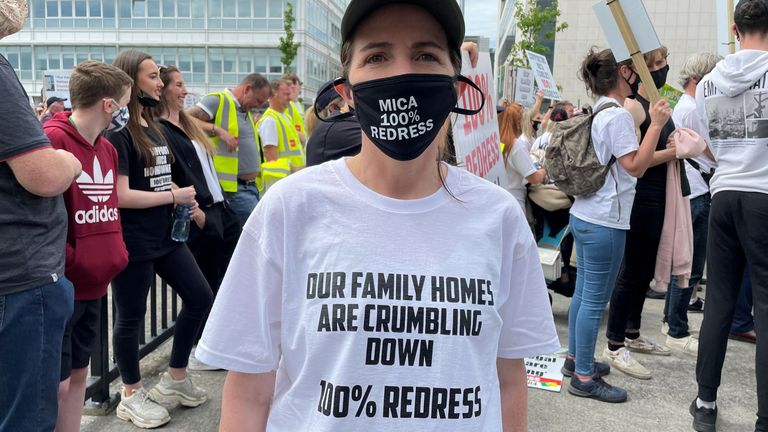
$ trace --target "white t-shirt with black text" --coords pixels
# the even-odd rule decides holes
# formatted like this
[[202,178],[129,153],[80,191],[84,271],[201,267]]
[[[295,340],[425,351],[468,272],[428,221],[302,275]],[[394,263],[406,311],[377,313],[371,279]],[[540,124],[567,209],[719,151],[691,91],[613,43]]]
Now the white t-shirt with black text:
[[399,200],[377,194],[360,183],[348,168],[345,158],[303,170],[275,184],[260,202],[246,224],[196,352],[198,359],[208,364],[245,373],[278,372],[267,428],[269,432],[322,431],[410,431],[497,432],[502,429],[496,358],[520,359],[560,349],[537,250],[522,210],[504,190],[459,168],[449,168],[444,188],[423,199]]
[[508,190],[520,204],[523,209],[525,209],[526,191],[527,177],[536,172],[535,167],[529,153],[529,147],[527,139],[522,135],[514,143],[509,155],[505,168],[509,179]]
[[[672,114],[672,118],[677,128],[685,128],[694,129],[699,125],[700,121],[697,117],[695,97],[685,94],[683,94],[674,109]],[[709,187],[703,178],[700,170],[695,168],[686,160],[685,162],[686,174],[690,187],[691,192],[688,198],[693,199],[709,193]],[[704,154],[699,155],[699,156],[692,158],[699,166],[701,170],[709,171],[710,169],[715,167],[716,163]]]
[[633,205],[637,180],[628,173],[617,160],[621,157],[638,150],[639,146],[636,135],[634,122],[631,114],[614,99],[606,97],[601,97],[594,106],[595,111],[603,105],[611,102],[620,106],[607,108],[594,117],[591,132],[592,141],[600,164],[607,165],[612,156],[616,158],[605,180],[603,187],[593,194],[577,196],[570,210],[571,214],[586,222],[610,228],[626,230],[630,228],[630,216]]

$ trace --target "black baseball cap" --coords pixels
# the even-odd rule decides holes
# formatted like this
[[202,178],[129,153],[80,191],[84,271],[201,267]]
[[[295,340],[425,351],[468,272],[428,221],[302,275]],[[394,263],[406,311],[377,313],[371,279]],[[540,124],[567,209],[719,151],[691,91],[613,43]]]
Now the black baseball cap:
[[316,102],[316,109],[322,110],[326,108],[331,102],[337,98],[341,97],[335,90],[335,80],[331,80],[324,84],[317,93]]
[[465,36],[465,26],[463,14],[457,2],[453,0],[357,0],[351,0],[343,16],[341,25],[342,43],[346,42],[353,34],[359,24],[376,10],[386,5],[393,4],[410,4],[422,7],[431,14],[444,29],[450,48],[458,52]]
[[47,99],[46,104],[48,106],[52,105],[54,103],[59,102],[63,102],[67,100],[66,98],[61,98],[53,96]]

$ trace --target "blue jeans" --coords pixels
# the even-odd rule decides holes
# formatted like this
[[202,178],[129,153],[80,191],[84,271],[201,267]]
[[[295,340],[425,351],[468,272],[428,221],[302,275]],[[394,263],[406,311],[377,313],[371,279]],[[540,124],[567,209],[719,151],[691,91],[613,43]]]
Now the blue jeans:
[[593,374],[595,345],[602,317],[606,306],[611,297],[624,253],[626,238],[626,231],[597,225],[583,221],[571,214],[570,225],[574,237],[577,256],[577,275],[575,292],[571,302],[568,319],[569,340],[568,353],[576,357],[575,372],[585,376]]
[[74,308],[74,289],[69,280],[62,276],[58,281],[21,292],[0,296],[0,431],[52,431],[56,424],[58,404],[57,400],[60,375],[61,352],[64,330]]
[[745,333],[755,330],[755,325],[752,313],[753,307],[753,301],[752,286],[750,276],[748,269],[745,269],[742,282],[741,288],[737,298],[733,321],[731,328],[731,332],[736,333]]
[[674,276],[669,285],[665,302],[664,319],[669,325],[669,336],[676,338],[683,338],[690,335],[688,325],[687,310],[693,290],[702,278],[706,257],[706,246],[708,235],[708,222],[712,196],[708,193],[690,200],[692,217],[693,237],[693,254],[691,275],[687,289],[676,287],[676,281]]
[[228,200],[229,204],[236,215],[242,227],[243,226],[258,203],[260,198],[258,189],[254,183],[246,184],[238,181],[237,192],[232,193],[230,192],[225,193],[225,198]]

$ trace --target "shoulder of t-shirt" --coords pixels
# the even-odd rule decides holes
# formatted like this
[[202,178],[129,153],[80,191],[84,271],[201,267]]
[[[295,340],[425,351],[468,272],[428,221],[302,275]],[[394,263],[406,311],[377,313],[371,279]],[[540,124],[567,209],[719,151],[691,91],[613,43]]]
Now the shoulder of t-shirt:
[[132,139],[127,129],[123,129],[116,132],[107,132],[105,138],[116,147],[118,151],[122,148],[127,148],[132,143]]
[[449,177],[446,182],[446,186],[451,193],[459,200],[468,203],[475,203],[484,209],[481,211],[496,211],[500,209],[509,209],[516,205],[515,199],[509,192],[495,184],[485,179],[475,175],[461,168],[453,166],[449,166]]
[[203,97],[196,105],[208,114],[211,119],[213,119],[218,108],[219,103],[221,98],[219,93],[210,93]]

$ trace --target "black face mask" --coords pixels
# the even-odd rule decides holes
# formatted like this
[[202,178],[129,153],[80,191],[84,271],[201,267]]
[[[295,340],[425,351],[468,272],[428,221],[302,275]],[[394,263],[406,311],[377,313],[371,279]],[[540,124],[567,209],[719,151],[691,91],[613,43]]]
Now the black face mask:
[[665,85],[667,80],[667,76],[670,69],[669,65],[667,65],[662,68],[658,70],[651,72],[652,77],[655,85],[657,89],[661,89]]
[[160,104],[160,100],[152,98],[142,91],[139,95],[138,98],[139,103],[143,106],[148,108],[152,108],[156,107]]
[[[481,111],[485,103],[485,98],[480,89],[474,82],[460,75],[456,77],[437,74],[408,74],[363,82],[351,86],[355,105],[355,113],[363,131],[374,144],[390,158],[400,161],[413,160],[422,154],[436,138],[444,122],[451,112],[467,115],[474,115]],[[456,107],[457,97],[455,86],[456,81],[465,82],[480,93],[482,104],[478,110],[469,110]],[[344,118],[349,115],[338,115],[333,120]]]
[[[631,95],[625,96],[630,99],[635,99],[639,91],[640,79],[634,71],[630,67],[631,74],[629,78],[623,78],[630,88],[632,93]],[[634,76],[632,75],[636,76],[635,81],[631,84],[629,80]]]

